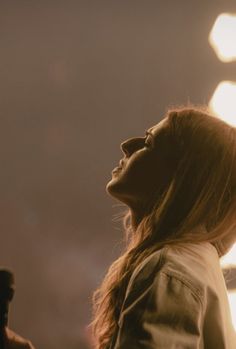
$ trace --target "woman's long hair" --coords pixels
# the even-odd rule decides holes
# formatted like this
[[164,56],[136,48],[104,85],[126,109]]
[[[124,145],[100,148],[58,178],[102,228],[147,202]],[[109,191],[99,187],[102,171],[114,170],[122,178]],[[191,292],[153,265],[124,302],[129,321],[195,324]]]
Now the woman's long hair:
[[[166,145],[170,151],[169,161],[173,161],[173,173],[166,187],[154,200],[145,213],[143,218],[135,230],[131,226],[131,212],[127,209],[123,218],[124,234],[126,243],[124,251],[119,258],[112,263],[100,286],[94,291],[92,299],[93,307],[93,318],[90,324],[95,341],[95,349],[106,349],[116,329],[120,311],[124,298],[127,285],[133,271],[147,256],[166,245],[181,245],[187,242],[194,243],[206,241],[211,243],[215,246],[220,258],[233,246],[236,236],[236,129],[219,119],[198,108],[179,108],[167,111],[168,126],[166,130]],[[207,229],[200,231],[193,228],[202,225]]]

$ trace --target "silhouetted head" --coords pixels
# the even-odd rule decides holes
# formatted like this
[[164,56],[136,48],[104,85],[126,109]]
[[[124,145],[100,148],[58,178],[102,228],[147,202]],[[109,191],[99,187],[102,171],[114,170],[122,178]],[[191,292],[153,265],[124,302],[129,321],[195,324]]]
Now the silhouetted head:
[[113,196],[126,204],[137,211],[144,210],[146,204],[150,203],[154,193],[160,192],[167,184],[171,177],[173,177],[173,172],[175,165],[174,157],[172,160],[173,152],[176,148],[171,145],[171,139],[168,135],[169,129],[168,118],[164,118],[163,120],[146,131],[146,136],[142,137],[133,137],[121,143],[121,149],[125,156],[120,162],[120,166],[113,171],[112,175],[112,179],[107,186],[107,191]]
[[14,293],[15,286],[14,283],[14,276],[12,272],[12,271],[9,270],[4,268],[0,268],[0,302],[7,302],[12,300]]
[[236,182],[236,133],[235,128],[204,111],[192,108],[185,108],[169,111],[159,123],[148,129],[148,134],[144,137],[135,137],[127,140],[120,145],[125,157],[120,163],[123,167],[113,172],[111,181],[107,185],[106,189],[109,194],[126,204],[136,216],[139,225],[145,218],[152,226],[152,235],[154,240],[185,236],[197,226],[205,226],[209,235],[200,238],[203,240],[214,241],[223,236],[232,239],[236,236],[233,232],[236,224],[235,204]]

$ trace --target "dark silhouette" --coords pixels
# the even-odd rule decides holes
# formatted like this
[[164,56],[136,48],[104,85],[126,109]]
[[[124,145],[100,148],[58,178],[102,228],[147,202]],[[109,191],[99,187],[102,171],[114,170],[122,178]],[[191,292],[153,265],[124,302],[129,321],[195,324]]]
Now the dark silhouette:
[[12,331],[8,327],[8,318],[9,304],[13,299],[15,287],[14,282],[14,276],[12,272],[6,269],[0,269],[0,349],[34,349],[30,341],[24,339]]

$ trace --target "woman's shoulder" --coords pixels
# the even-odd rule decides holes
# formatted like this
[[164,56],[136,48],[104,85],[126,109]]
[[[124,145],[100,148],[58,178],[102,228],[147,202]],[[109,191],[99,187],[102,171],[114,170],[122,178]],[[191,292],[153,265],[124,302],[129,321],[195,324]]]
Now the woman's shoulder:
[[165,264],[163,265],[162,272],[181,280],[196,290],[203,295],[205,288],[215,284],[217,281],[222,281],[223,274],[221,269],[219,257],[216,249],[210,242],[202,242],[200,243],[189,243],[179,246],[171,246],[167,247],[165,255]]
[[135,297],[138,293],[142,292],[150,286],[158,278],[160,274],[165,274],[165,275],[183,283],[196,294],[203,298],[206,287],[210,287],[215,284],[216,280],[220,277],[222,283],[222,272],[220,267],[218,254],[214,246],[207,242],[203,243],[195,244],[187,243],[182,246],[166,246],[154,252],[144,259],[135,269],[131,277],[128,285],[126,294],[131,294]]
[[132,289],[135,284],[136,289],[137,288],[146,283],[146,284],[155,277],[155,275],[165,262],[165,258],[167,251],[167,247],[166,249],[165,247],[160,249],[153,252],[142,261],[134,270],[129,281],[129,283],[127,289],[127,294]]
[[119,326],[121,326],[124,318],[127,314],[131,314],[134,311],[142,312],[146,305],[154,308],[156,307],[160,308],[160,304],[165,303],[172,304],[172,300],[175,302],[186,302],[187,298],[189,301],[188,306],[192,309],[199,306],[199,302],[202,303],[198,291],[198,287],[195,287],[190,281],[183,269],[181,270],[179,260],[174,254],[174,250],[170,246],[166,246],[147,256],[134,271],[128,285],[125,298],[122,306]]
[[131,277],[130,282],[134,281],[138,277],[148,276],[154,272],[165,270],[170,272],[174,272],[176,276],[184,274],[189,270],[193,271],[193,269],[201,270],[206,270],[206,267],[210,267],[207,269],[216,268],[220,266],[218,254],[216,248],[211,244],[207,242],[202,242],[200,243],[185,243],[181,245],[166,245],[160,249],[153,252],[142,261],[135,269]]

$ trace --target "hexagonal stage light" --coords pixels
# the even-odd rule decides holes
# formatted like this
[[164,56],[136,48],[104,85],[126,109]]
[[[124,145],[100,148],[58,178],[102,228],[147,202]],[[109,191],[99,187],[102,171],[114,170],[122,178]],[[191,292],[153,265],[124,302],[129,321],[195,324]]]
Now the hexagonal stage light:
[[219,59],[224,62],[230,62],[236,59],[236,14],[223,13],[218,16],[209,35],[209,41],[211,45],[215,51]]
[[219,117],[228,123],[234,126],[236,126],[236,82],[228,81],[223,81],[221,82],[220,82],[215,91],[209,103],[209,106],[214,115],[218,116]]

